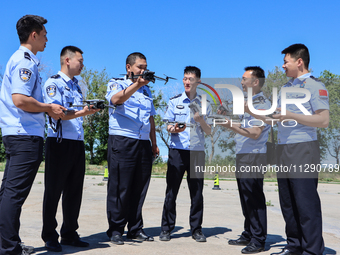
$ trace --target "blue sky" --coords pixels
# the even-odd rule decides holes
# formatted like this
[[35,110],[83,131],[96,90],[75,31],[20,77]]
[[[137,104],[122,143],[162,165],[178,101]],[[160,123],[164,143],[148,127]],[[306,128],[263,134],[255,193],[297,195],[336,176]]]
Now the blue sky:
[[260,65],[266,72],[282,65],[283,57],[280,52],[286,47],[294,43],[304,43],[309,47],[311,58],[310,66],[317,77],[324,69],[340,75],[340,51],[338,47],[340,40],[339,26],[340,22],[339,13],[340,2],[336,1],[226,1],[219,0],[173,1],[113,1],[103,0],[91,1],[87,0],[79,1],[28,1],[17,0],[13,1],[2,1],[0,11],[1,38],[0,43],[0,65],[3,71],[9,58],[18,47],[19,43],[15,27],[17,20],[27,14],[41,15],[47,19],[48,43],[44,52],[38,54],[55,74],[59,69],[59,53],[65,45],[75,45],[84,50],[85,67],[101,71],[105,67],[110,77],[116,77],[125,72],[125,57],[132,52],[139,51],[145,54],[148,60],[149,69],[160,75],[165,74],[178,78],[178,82],[172,82],[165,86],[157,81],[155,88],[160,89],[169,97],[182,91],[181,79],[184,67],[188,65],[198,66],[202,71],[202,78],[226,77],[231,78],[241,77],[245,66]]

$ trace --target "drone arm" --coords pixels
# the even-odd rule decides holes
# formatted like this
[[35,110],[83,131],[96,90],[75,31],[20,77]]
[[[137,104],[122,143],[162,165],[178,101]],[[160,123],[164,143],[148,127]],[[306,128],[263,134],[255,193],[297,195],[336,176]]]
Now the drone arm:
[[101,109],[95,109],[89,108],[86,104],[84,108],[80,110],[68,111],[62,119],[63,120],[69,120],[80,117],[86,116],[92,114],[93,114],[99,111]]

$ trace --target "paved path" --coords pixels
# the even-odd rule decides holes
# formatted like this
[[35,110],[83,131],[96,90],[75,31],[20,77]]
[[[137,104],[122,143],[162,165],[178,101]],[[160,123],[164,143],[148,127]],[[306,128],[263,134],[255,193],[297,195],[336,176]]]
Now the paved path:
[[[146,232],[155,236],[155,241],[140,243],[126,240],[125,245],[119,246],[111,244],[105,233],[107,229],[106,210],[106,195],[107,183],[102,181],[102,176],[86,176],[85,179],[83,200],[79,222],[80,227],[78,231],[82,238],[90,243],[90,247],[84,249],[67,246],[63,246],[63,252],[59,253],[47,252],[44,248],[44,244],[40,237],[42,223],[41,216],[42,212],[43,182],[43,174],[38,174],[35,181],[31,192],[23,208],[21,220],[21,227],[20,234],[23,241],[28,245],[33,245],[36,249],[36,254],[164,254],[215,254],[240,254],[241,247],[227,245],[227,241],[237,237],[242,232],[243,221],[236,183],[236,181],[220,181],[221,190],[212,190],[213,181],[205,181],[204,196],[205,209],[204,214],[203,231],[207,238],[207,243],[197,243],[191,237],[189,226],[189,213],[190,201],[186,180],[183,180],[177,200],[177,225],[170,242],[161,242],[158,238],[160,231],[160,223],[165,191],[165,178],[152,178],[143,210],[144,223]],[[324,232],[324,237],[326,248],[325,254],[340,254],[340,222],[339,218],[340,206],[340,184],[319,184],[319,193],[322,201]],[[268,237],[265,251],[259,254],[268,255],[280,252],[285,243],[284,224],[279,205],[277,188],[277,184],[273,182],[266,182],[264,187],[266,198],[273,205],[268,207]],[[60,226],[62,221],[60,205],[57,217]]]

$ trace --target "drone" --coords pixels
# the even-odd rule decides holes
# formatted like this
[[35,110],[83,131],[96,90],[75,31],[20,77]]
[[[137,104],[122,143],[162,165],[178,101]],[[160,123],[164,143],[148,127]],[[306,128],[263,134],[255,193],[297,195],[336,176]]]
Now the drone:
[[183,122],[173,121],[163,120],[167,125],[171,125],[176,126],[174,125],[178,124],[178,126],[180,129],[184,128],[184,126],[188,127],[192,127],[193,124]]
[[140,76],[144,79],[153,82],[154,84],[156,79],[165,81],[164,85],[170,80],[168,79],[178,80],[175,78],[167,76],[164,74],[166,76],[165,78],[161,77],[155,75],[155,72],[149,71],[150,70],[145,70],[142,74],[138,75],[135,75],[132,71],[130,77],[126,77],[129,79],[136,79]]
[[104,109],[106,107],[114,109],[116,108],[113,106],[104,104],[105,101],[104,100],[96,99],[92,99],[90,100],[86,100],[80,101],[86,104],[80,105],[73,105],[71,102],[70,107],[83,107],[88,106],[88,107],[90,111],[90,105],[92,105],[92,109]]

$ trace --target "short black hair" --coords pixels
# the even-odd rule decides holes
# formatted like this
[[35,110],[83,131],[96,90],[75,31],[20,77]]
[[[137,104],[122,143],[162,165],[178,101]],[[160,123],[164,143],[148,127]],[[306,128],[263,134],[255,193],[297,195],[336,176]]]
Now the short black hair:
[[286,48],[280,53],[284,54],[288,54],[293,58],[296,60],[300,58],[303,60],[304,64],[306,69],[308,69],[310,60],[310,56],[308,48],[303,44],[293,44]]
[[244,68],[245,71],[252,71],[252,76],[256,76],[254,77],[258,78],[260,87],[262,88],[265,82],[265,73],[263,69],[261,67],[257,66],[249,66]]
[[83,54],[83,51],[79,48],[75,46],[66,46],[61,50],[60,57],[60,64],[63,65],[64,57],[69,54],[75,54],[76,52],[80,52],[78,53]]
[[81,54],[83,54],[83,51],[79,48],[75,46],[65,46],[62,50],[60,55],[61,57],[65,55],[69,52],[75,53],[78,52]]
[[198,68],[194,66],[186,66],[184,70],[184,74],[192,73],[195,74],[196,77],[200,79],[201,77],[201,70]]
[[137,58],[143,59],[146,60],[146,58],[142,53],[138,52],[133,52],[135,53],[131,53],[127,58],[126,61],[126,65],[128,64],[132,65],[131,66],[135,64]]
[[32,32],[36,32],[39,34],[43,29],[43,25],[47,23],[46,19],[40,16],[34,15],[26,15],[21,18],[18,21],[16,25],[17,32],[19,37],[20,43],[26,43],[29,37],[29,36]]

